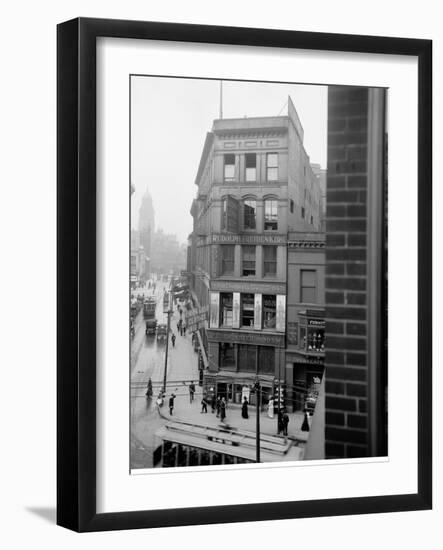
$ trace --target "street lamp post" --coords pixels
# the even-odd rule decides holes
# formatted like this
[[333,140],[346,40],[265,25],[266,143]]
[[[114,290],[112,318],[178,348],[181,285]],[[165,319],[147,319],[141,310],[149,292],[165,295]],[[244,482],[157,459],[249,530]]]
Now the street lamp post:
[[171,309],[171,295],[169,295],[168,308],[166,312],[167,314],[167,330],[166,339],[165,360],[164,369],[163,388],[163,392],[166,392],[167,369],[168,352],[169,346],[170,321],[172,312]]
[[256,395],[256,462],[260,464],[260,414],[261,394],[260,382],[257,378],[254,386]]

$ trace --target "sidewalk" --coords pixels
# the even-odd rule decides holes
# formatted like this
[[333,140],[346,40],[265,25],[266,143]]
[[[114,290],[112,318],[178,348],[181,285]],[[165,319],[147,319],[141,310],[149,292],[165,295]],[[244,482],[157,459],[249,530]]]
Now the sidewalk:
[[[241,407],[237,405],[228,405],[224,425],[215,413],[211,413],[211,407],[208,403],[208,413],[202,413],[201,408],[202,388],[197,386],[194,401],[190,404],[189,391],[189,385],[185,387],[183,386],[177,388],[176,397],[172,416],[169,415],[168,401],[171,392],[167,393],[165,404],[161,409],[160,414],[166,419],[185,422],[198,425],[214,427],[235,428],[243,431],[256,432],[256,410],[253,405],[248,408],[249,419],[244,419],[241,415]],[[301,427],[304,416],[302,412],[289,413],[288,437],[302,441],[306,440],[310,432],[301,432]],[[266,412],[260,413],[260,432],[267,435],[277,435],[277,416],[275,413],[274,418],[269,418]]]
[[[202,388],[198,386],[198,358],[192,347],[191,335],[181,336],[177,331],[176,325],[180,317],[175,308],[171,321],[171,328],[176,336],[175,348],[170,342],[167,381],[167,385],[165,403],[159,411],[163,418],[205,426],[216,427],[221,426],[225,428],[230,426],[243,431],[256,432],[256,406],[248,406],[249,419],[241,418],[241,405],[227,404],[225,423],[221,424],[221,419],[216,417],[216,413],[212,413],[210,404],[208,404],[208,413],[201,413]],[[304,417],[302,412],[289,413],[288,437],[305,442],[310,432],[300,432]],[[273,418],[269,418],[266,411],[262,411],[260,415],[260,432],[267,435],[277,435],[277,413]],[[169,415],[168,401],[172,392],[176,397],[172,416]],[[190,403],[189,388],[191,381],[195,383],[196,389],[193,404]]]

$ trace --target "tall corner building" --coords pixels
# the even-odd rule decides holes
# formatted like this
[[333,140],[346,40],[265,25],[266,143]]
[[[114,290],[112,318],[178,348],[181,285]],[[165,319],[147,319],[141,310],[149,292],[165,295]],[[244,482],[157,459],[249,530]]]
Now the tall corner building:
[[[250,388],[258,378],[263,389],[265,403],[279,385],[287,382],[293,385],[293,379],[288,380],[287,355],[286,333],[288,309],[288,243],[294,233],[299,236],[317,234],[322,230],[322,193],[319,179],[313,170],[303,144],[303,128],[290,97],[287,115],[281,116],[214,120],[212,130],[207,133],[195,181],[197,192],[191,207],[193,230],[188,240],[188,276],[198,305],[209,307],[209,322],[206,334],[208,365],[203,378],[204,386],[234,403],[240,403],[246,387]],[[309,304],[303,304],[302,311],[309,310]],[[292,308],[297,316],[300,308]],[[301,301],[298,293],[294,300]],[[255,403],[252,394],[249,402]]]

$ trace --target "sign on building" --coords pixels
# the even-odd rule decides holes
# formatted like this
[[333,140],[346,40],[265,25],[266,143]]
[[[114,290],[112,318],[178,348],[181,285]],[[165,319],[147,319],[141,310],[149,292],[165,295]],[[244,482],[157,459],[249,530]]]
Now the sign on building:
[[218,292],[210,292],[210,327],[213,328],[219,328],[219,296],[220,296]]
[[257,330],[261,330],[262,322],[262,294],[255,294],[254,305],[254,329]]
[[276,312],[276,330],[281,332],[285,332],[285,325],[286,303],[286,295],[277,295]]

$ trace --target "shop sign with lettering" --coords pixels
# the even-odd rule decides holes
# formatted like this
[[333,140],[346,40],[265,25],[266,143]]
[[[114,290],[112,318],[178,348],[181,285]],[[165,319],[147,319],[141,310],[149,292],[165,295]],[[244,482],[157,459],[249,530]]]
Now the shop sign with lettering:
[[228,234],[223,234],[212,234],[211,239],[214,244],[222,243],[239,244],[286,244],[286,235],[252,235]]

